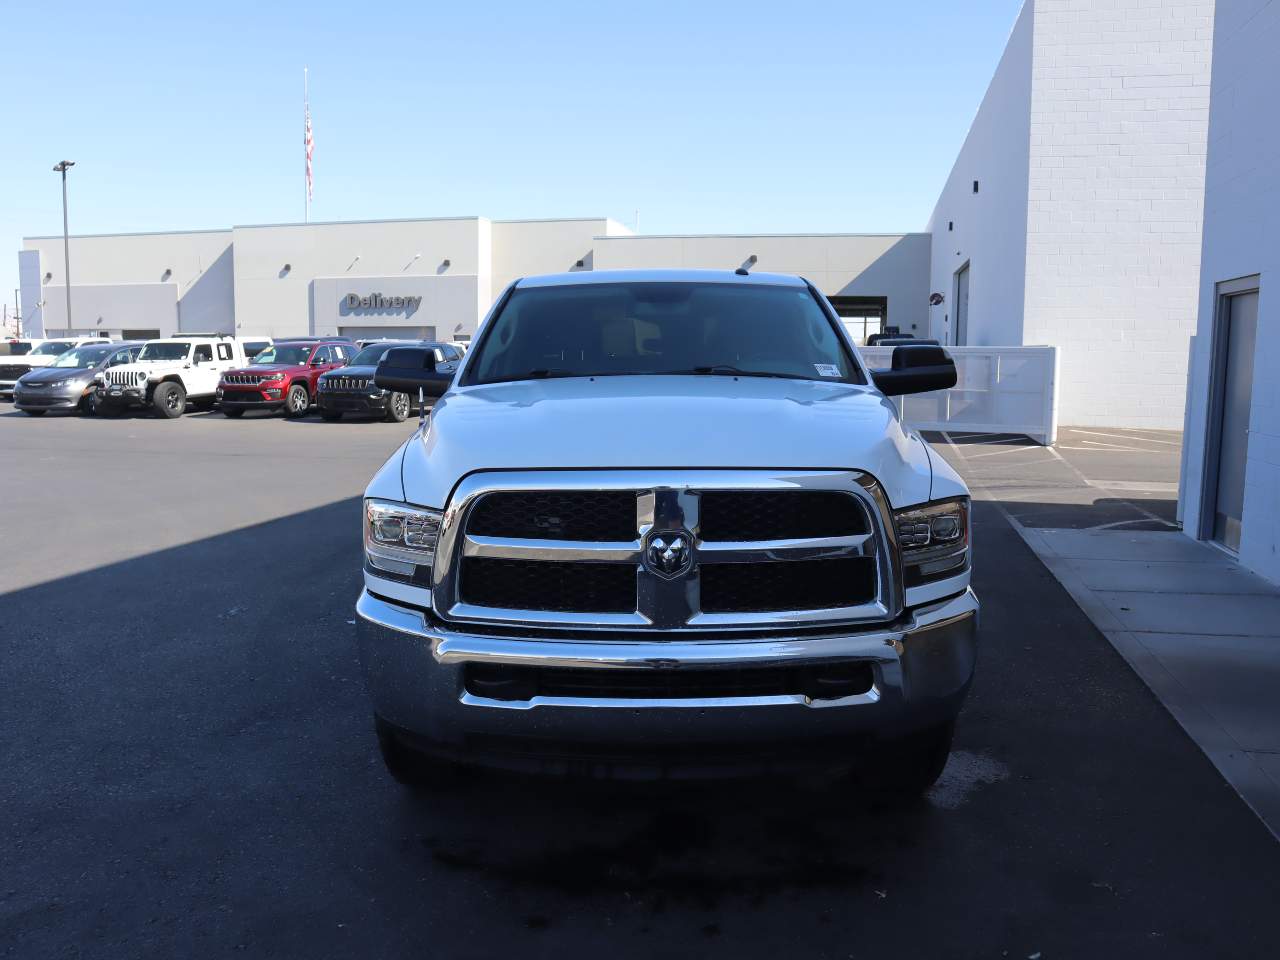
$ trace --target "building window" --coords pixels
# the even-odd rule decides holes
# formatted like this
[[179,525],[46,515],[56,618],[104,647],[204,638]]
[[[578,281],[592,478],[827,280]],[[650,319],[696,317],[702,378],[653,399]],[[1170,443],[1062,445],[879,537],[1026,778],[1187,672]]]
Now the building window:
[[863,297],[833,296],[828,298],[854,342],[860,346],[865,345],[868,337],[881,332],[884,327],[887,316],[887,297]]

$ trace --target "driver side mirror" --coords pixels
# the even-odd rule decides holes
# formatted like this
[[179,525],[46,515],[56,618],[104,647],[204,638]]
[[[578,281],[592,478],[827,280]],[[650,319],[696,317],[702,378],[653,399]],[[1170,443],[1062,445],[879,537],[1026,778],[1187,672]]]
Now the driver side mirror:
[[406,393],[416,397],[420,387],[427,396],[440,397],[447,389],[452,377],[452,373],[437,370],[434,351],[428,348],[404,347],[389,350],[377,366],[374,379],[375,385],[383,389]]
[[953,360],[941,346],[925,345],[895,346],[892,355],[890,369],[871,370],[873,380],[878,389],[886,396],[897,396],[953,388],[957,382],[957,371]]

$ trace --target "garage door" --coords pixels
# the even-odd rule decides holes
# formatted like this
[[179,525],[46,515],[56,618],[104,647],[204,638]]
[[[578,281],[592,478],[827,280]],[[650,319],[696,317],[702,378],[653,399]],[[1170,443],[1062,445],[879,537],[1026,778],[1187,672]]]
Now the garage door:
[[354,340],[382,338],[391,339],[417,339],[436,340],[436,328],[432,326],[338,326],[339,335],[348,337]]

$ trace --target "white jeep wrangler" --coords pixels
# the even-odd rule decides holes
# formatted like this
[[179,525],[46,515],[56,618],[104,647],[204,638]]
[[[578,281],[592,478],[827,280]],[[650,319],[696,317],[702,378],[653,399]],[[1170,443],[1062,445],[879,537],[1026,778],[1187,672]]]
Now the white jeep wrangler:
[[99,391],[99,413],[111,415],[126,407],[150,407],[162,417],[179,418],[189,405],[199,410],[211,409],[216,399],[216,388],[223,372],[243,365],[247,362],[243,343],[238,337],[216,335],[182,335],[146,342],[135,362],[110,368],[103,375],[103,383]]

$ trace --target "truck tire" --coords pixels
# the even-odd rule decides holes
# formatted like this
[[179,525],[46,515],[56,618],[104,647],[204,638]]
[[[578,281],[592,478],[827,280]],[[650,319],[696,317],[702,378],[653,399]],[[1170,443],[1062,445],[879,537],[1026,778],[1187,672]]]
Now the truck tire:
[[375,713],[374,717],[377,739],[382,759],[389,774],[402,785],[417,789],[445,786],[455,781],[459,772],[456,765],[430,757],[406,744],[401,730]]
[[160,383],[153,392],[152,402],[155,412],[162,417],[170,419],[180,417],[186,409],[186,394],[181,384],[169,381]]
[[950,752],[954,731],[954,721],[916,733],[899,741],[886,745],[872,758],[868,769],[857,777],[861,784],[880,796],[907,799],[921,796],[937,781],[945,766]]
[[238,418],[242,416],[245,410],[239,408],[231,409],[233,408],[222,407],[221,411],[224,416],[230,418]]
[[309,412],[310,404],[310,395],[305,385],[295,384],[290,387],[285,400],[284,411],[286,418],[297,418],[305,416]]
[[408,417],[411,405],[409,395],[402,392],[392,392],[387,400],[387,406],[384,418],[387,422],[398,423],[402,422]]
[[337,421],[341,419],[343,414],[342,411],[322,409],[320,411],[320,415],[323,420],[331,422]]

